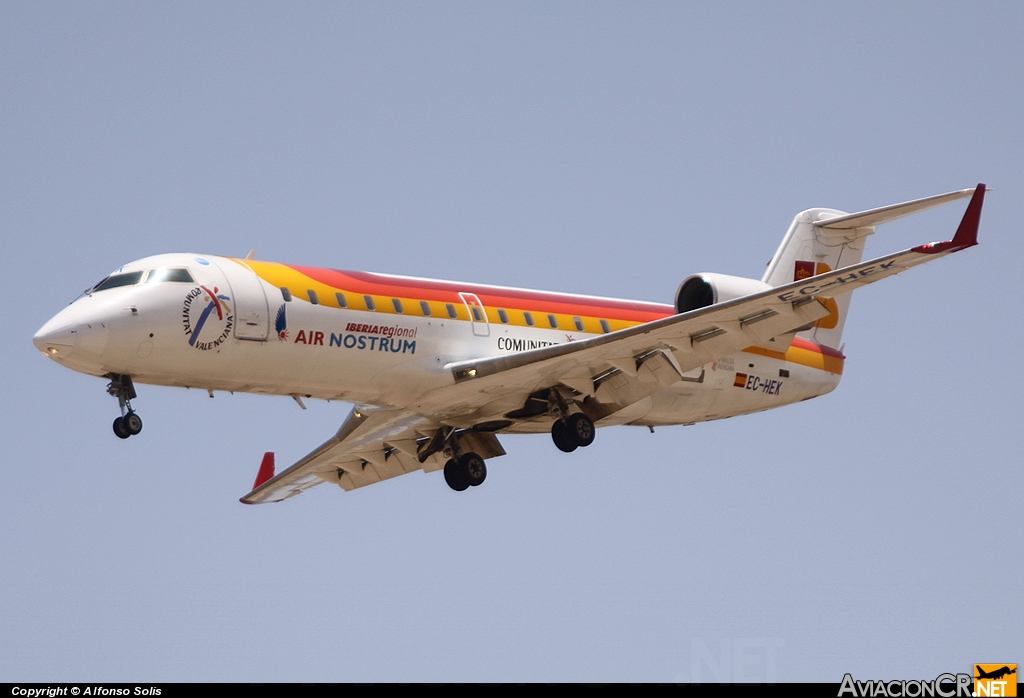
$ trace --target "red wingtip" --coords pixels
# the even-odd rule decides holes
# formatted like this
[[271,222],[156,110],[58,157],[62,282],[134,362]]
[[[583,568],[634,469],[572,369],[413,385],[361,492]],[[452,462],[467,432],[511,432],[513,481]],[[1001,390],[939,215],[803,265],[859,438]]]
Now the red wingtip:
[[953,245],[959,247],[966,247],[976,245],[981,212],[986,188],[985,184],[979,182],[958,229],[952,241]]
[[256,489],[269,480],[274,477],[275,471],[275,456],[274,452],[266,452],[263,458],[252,490]]

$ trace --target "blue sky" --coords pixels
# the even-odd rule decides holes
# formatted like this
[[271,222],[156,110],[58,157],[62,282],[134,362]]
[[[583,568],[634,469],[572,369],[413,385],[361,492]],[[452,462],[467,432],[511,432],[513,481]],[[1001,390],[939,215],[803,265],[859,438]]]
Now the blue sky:
[[[0,470],[8,492],[0,512],[0,681],[815,680],[921,678],[1024,657],[1015,611],[1021,604],[1021,393],[1021,235],[1024,6],[1017,3],[857,3],[847,7],[810,3],[59,4],[0,4],[0,224],[9,291],[0,376]],[[79,292],[128,260],[162,252],[195,251],[307,264],[670,302],[681,279],[700,270],[759,277],[795,213],[816,205],[854,211],[971,186],[982,180],[993,188],[982,217],[981,246],[857,292],[844,336],[848,358],[843,384],[827,397],[756,415],[689,427],[601,430],[594,447],[565,456],[545,436],[509,437],[484,486],[460,497],[437,475],[414,474],[350,494],[324,486],[277,506],[241,506],[265,449],[291,463],[334,432],[348,407],[314,402],[304,413],[290,399],[142,387],[136,405],[146,421],[144,434],[123,443],[109,431],[117,407],[100,380],[66,371],[37,354],[30,336]],[[963,210],[955,204],[880,228],[867,245],[871,256],[950,236]]]

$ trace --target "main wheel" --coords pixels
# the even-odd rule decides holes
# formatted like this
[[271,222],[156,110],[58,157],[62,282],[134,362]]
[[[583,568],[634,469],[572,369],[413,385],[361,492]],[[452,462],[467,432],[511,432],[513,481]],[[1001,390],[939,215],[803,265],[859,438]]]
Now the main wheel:
[[589,446],[593,443],[595,436],[595,428],[591,419],[586,414],[578,413],[570,416],[566,421],[566,430],[572,439],[578,446],[583,447]]
[[130,412],[123,418],[122,423],[123,427],[128,431],[129,435],[136,435],[141,432],[143,424],[141,418],[134,412]]
[[465,491],[469,486],[463,471],[459,464],[456,460],[452,459],[447,461],[444,468],[444,476],[447,483],[454,491]]
[[131,434],[121,417],[117,417],[113,423],[113,430],[116,436],[122,439],[130,438]]
[[466,453],[460,459],[459,464],[465,478],[470,486],[478,486],[485,480],[487,472],[484,460],[478,455],[474,453]]
[[569,453],[577,449],[578,444],[573,440],[565,422],[561,420],[556,420],[552,426],[551,432],[552,438],[555,444],[561,451]]

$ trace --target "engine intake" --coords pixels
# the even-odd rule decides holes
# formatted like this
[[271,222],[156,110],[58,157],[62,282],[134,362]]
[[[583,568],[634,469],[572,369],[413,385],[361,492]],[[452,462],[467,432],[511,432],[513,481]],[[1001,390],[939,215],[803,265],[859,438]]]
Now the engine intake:
[[702,273],[688,277],[683,282],[676,293],[675,306],[677,313],[683,313],[771,289],[771,285],[758,280],[713,273]]

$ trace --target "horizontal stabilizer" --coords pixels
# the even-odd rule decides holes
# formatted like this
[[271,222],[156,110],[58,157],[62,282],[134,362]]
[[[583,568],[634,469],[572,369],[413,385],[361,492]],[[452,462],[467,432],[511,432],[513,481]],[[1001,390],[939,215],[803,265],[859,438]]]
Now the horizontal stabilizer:
[[927,209],[970,196],[975,193],[975,187],[958,191],[887,206],[815,222],[815,226],[822,229],[845,230],[863,227],[871,227],[907,216]]

